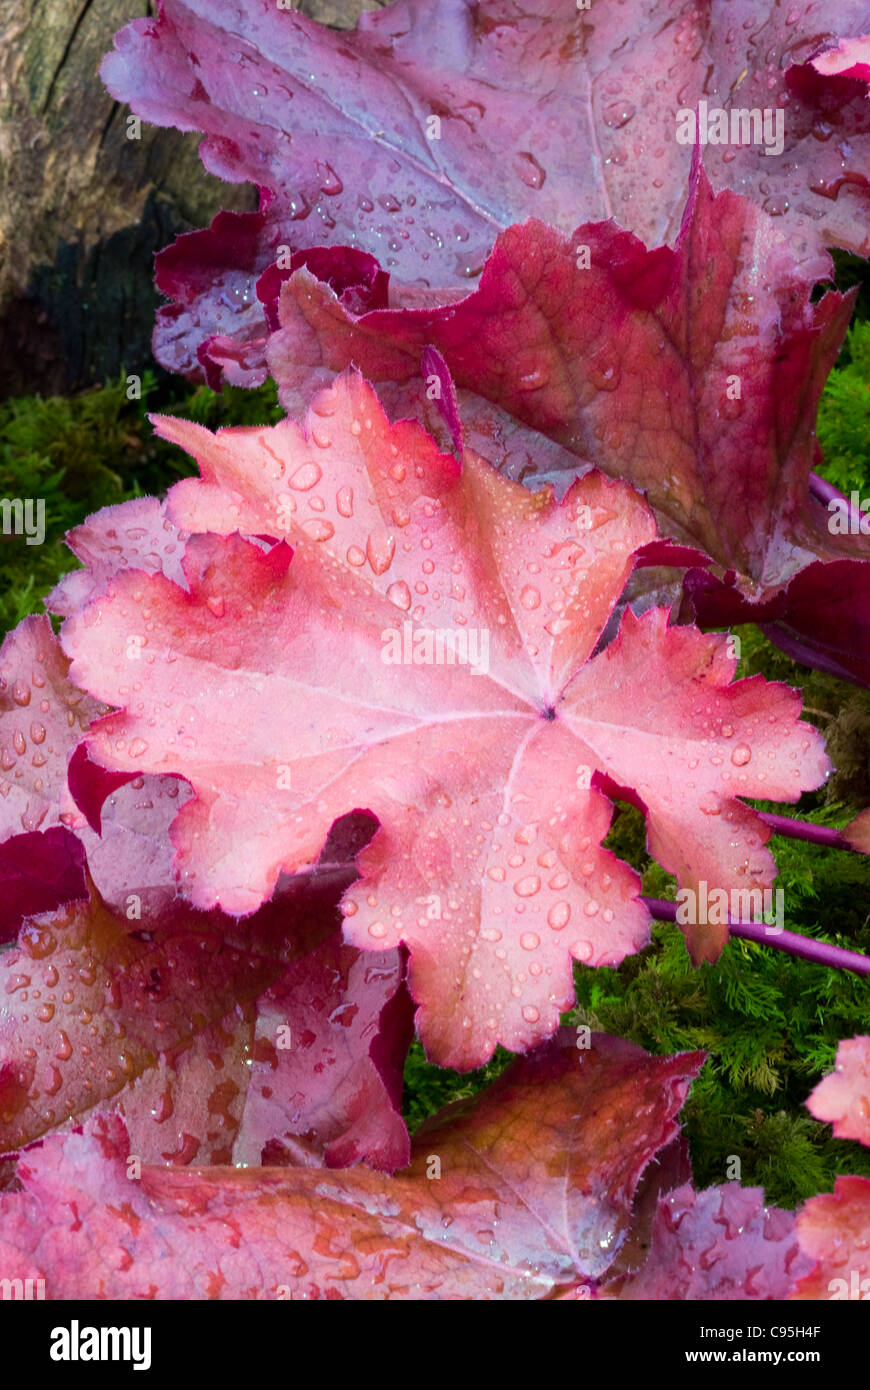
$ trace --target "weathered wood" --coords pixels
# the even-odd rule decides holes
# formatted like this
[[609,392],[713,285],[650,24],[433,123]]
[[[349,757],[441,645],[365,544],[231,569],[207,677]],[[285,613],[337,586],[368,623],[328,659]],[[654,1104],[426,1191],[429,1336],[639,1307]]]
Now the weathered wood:
[[[127,112],[104,90],[97,71],[116,31],[133,17],[154,12],[147,0],[4,0],[0,34],[0,396],[32,391],[65,392],[154,365],[149,346],[157,298],[152,283],[154,254],[182,231],[206,225],[220,206],[240,210],[256,206],[256,192],[250,185],[229,185],[206,173],[198,158],[199,135],[141,125],[141,139],[128,139]],[[378,7],[375,0],[305,0],[297,7],[323,21],[347,28],[363,10]]]

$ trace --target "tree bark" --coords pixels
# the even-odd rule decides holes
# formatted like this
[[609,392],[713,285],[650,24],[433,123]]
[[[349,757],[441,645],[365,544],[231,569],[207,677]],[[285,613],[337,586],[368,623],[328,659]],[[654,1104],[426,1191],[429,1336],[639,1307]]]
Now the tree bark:
[[[229,185],[206,173],[197,156],[200,135],[141,125],[141,138],[128,138],[127,110],[112,100],[99,79],[99,66],[118,28],[157,9],[146,0],[4,0],[0,48],[0,395],[66,393],[150,367],[158,372],[149,347],[158,297],[153,287],[153,255],[183,231],[205,226],[221,207],[242,210],[257,206],[252,185]],[[297,7],[323,22],[348,27],[378,0],[305,0]]]

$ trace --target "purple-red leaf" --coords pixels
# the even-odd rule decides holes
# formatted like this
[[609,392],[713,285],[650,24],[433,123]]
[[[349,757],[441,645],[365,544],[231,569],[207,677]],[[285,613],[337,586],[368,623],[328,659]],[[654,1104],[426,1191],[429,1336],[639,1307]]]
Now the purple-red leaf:
[[85,890],[85,852],[80,840],[64,826],[54,826],[44,832],[30,832],[11,836],[0,843],[0,944],[15,939],[22,919],[31,914],[45,912],[82,895]]
[[704,1300],[708,1301],[781,1300],[789,1295],[797,1279],[810,1272],[811,1258],[800,1250],[795,1231],[794,1213],[765,1206],[762,1188],[743,1188],[736,1182],[695,1193],[689,1184],[660,1198],[652,1229],[648,1258],[638,1273],[606,1285],[601,1295],[626,1300]]
[[0,955],[0,1059],[18,1087],[0,1102],[0,1152],[12,1151],[58,1128],[67,1128],[95,1110],[115,1109],[125,1117],[133,1151],[143,1162],[259,1164],[265,1150],[273,1162],[298,1140],[333,1167],[365,1160],[389,1171],[408,1163],[408,1136],[399,1111],[402,1069],[411,1034],[411,1009],[403,988],[404,967],[397,951],[362,955],[341,942],[335,904],[353,871],[290,884],[240,930],[233,920],[163,900],[143,912],[140,895],[128,896],[126,910],[112,910],[94,894],[57,914],[34,918],[22,929],[18,948]]
[[54,1136],[22,1155],[17,1168],[23,1191],[0,1195],[0,1265],[7,1277],[45,1277],[47,1298],[341,1298],[538,1299],[565,1285],[602,1278],[626,1239],[637,1180],[655,1153],[679,1132],[675,1118],[704,1054],[652,1058],[630,1043],[595,1035],[590,1050],[578,1054],[571,1029],[512,1068],[475,1100],[450,1107],[419,1131],[411,1167],[391,1180],[362,1167],[326,1173],[309,1165],[296,1168],[178,1170],[142,1166],[141,1177],[129,1176],[127,1137],[119,1117],[96,1117],[81,1135]]
[[[808,61],[824,45],[867,26],[862,0],[834,0],[816,15],[754,0],[702,7],[686,0],[633,0],[586,14],[571,0],[529,0],[520,11],[506,0],[405,1],[363,17],[354,33],[336,33],[268,0],[162,0],[158,17],[135,20],[118,34],[101,72],[112,95],[151,122],[206,133],[200,151],[207,170],[233,182],[249,180],[261,187],[260,213],[216,220],[203,242],[180,244],[160,268],[161,284],[177,302],[161,315],[156,348],[165,365],[190,373],[199,361],[212,382],[224,367],[231,381],[262,380],[261,338],[265,324],[254,293],[256,275],[284,254],[324,243],[358,248],[377,257],[394,278],[399,301],[429,287],[443,299],[479,273],[498,231],[534,215],[567,234],[583,222],[611,218],[652,245],[677,236],[693,147],[678,140],[678,112],[723,108],[729,113],[729,141],[703,147],[713,186],[749,194],[778,220],[801,262],[833,243],[866,254],[870,109],[854,59]],[[769,136],[752,128],[730,141],[730,116],[768,110]]]
[[375,383],[416,381],[427,344],[438,349],[458,385],[561,445],[574,469],[588,461],[644,491],[666,535],[705,551],[724,570],[736,570],[740,591],[755,604],[774,593],[811,560],[870,555],[866,539],[831,532],[828,513],[809,496],[818,401],[848,324],[853,300],[832,292],[811,304],[812,278],[797,263],[774,223],[747,200],[727,192],[714,196],[707,178],[699,172],[676,246],[649,249],[610,222],[580,226],[571,239],[536,221],[501,234],[475,292],[448,306],[349,313],[325,283],[300,270],[283,285],[279,310],[282,329],[270,338],[268,357],[286,407],[293,409],[310,389],[353,362]]

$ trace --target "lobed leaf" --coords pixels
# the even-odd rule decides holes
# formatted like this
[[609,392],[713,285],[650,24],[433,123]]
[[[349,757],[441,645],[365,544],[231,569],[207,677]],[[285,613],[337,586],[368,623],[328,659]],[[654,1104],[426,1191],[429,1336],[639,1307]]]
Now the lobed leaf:
[[[343,901],[346,939],[369,951],[408,943],[418,1028],[433,1058],[465,1069],[489,1058],[498,1042],[522,1050],[549,1035],[573,1000],[572,959],[611,965],[646,943],[648,927],[635,873],[601,847],[612,811],[598,784],[632,789],[646,808],[651,850],[682,883],[750,887],[771,883],[776,868],[764,845],[769,833],[741,795],[791,799],[823,779],[827,765],[818,734],[798,720],[797,693],[756,679],[730,685],[735,665],[721,636],[668,626],[664,609],[625,617],[617,640],[592,655],[640,547],[654,535],[648,509],[630,488],[589,472],[559,502],[506,481],[466,449],[462,468],[410,421],[390,426],[372,389],[351,372],[315,401],[305,429],[288,420],[270,429],[209,430],[171,418],[158,427],[197,456],[203,475],[173,488],[169,515],[194,535],[182,562],[189,589],[133,570],[116,576],[111,594],[67,621],[63,636],[76,680],[119,709],[90,733],[89,751],[106,768],[183,776],[195,790],[172,826],[178,880],[196,906],[249,914],[269,896],[280,872],[297,873],[316,861],[332,822],[358,807],[373,813],[381,827],[359,859],[362,878]],[[716,958],[728,928],[701,924],[690,935],[695,959]],[[134,692],[126,652],[131,630],[148,635]],[[234,532],[287,536],[266,555]],[[472,632],[480,650],[463,649],[457,634]],[[414,641],[433,647],[414,660]]]

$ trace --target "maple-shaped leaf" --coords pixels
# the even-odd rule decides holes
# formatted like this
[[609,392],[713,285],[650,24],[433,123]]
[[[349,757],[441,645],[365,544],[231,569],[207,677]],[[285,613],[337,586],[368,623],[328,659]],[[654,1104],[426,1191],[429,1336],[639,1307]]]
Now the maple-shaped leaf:
[[258,1164],[267,1148],[275,1162],[284,1145],[300,1139],[331,1167],[366,1160],[374,1166],[395,1170],[409,1160],[408,1135],[399,1111],[402,1069],[411,1034],[411,1010],[403,988],[404,966],[395,950],[363,955],[341,941],[336,904],[352,873],[291,883],[240,930],[234,920],[167,901],[141,916],[111,909],[96,895],[26,923],[17,948],[0,955],[0,1060],[8,1079],[0,1100],[0,1152],[12,1151],[58,1128],[68,1128],[95,1111],[113,1108],[125,1117],[133,1151],[142,1162]]
[[846,1139],[857,1139],[870,1147],[870,1036],[861,1036],[839,1042],[835,1071],[822,1079],[811,1093],[807,1106],[816,1119],[832,1124],[835,1136]]
[[137,1181],[126,1176],[129,1142],[119,1117],[94,1117],[81,1135],[51,1136],[18,1160],[19,1191],[0,1195],[0,1262],[7,1277],[45,1277],[47,1298],[433,1298],[534,1299],[603,1277],[630,1231],[632,1195],[652,1156],[677,1135],[676,1116],[704,1054],[652,1058],[633,1044],[594,1034],[590,1050],[577,1053],[574,1030],[565,1029],[558,1039],[512,1068],[472,1101],[450,1106],[418,1131],[410,1168],[391,1179],[360,1166],[327,1174],[313,1167],[183,1170],[144,1166]]
[[70,794],[67,783],[67,761],[90,722],[106,708],[80,690],[68,679],[69,662],[62,652],[46,616],[28,616],[6,636],[0,649],[0,838],[50,827],[60,823],[74,828],[85,822]]
[[474,293],[445,307],[349,312],[327,284],[301,269],[282,285],[279,312],[282,328],[269,340],[269,363],[288,409],[298,402],[300,377],[323,383],[326,369],[338,372],[353,362],[374,383],[415,381],[426,345],[437,347],[459,389],[475,394],[557,442],[572,456],[631,482],[646,494],[665,533],[706,553],[724,570],[736,570],[741,592],[759,603],[814,559],[870,556],[867,539],[831,533],[829,513],[809,496],[818,401],[848,324],[853,297],[830,293],[812,305],[812,284],[769,218],[735,193],[715,194],[698,168],[677,246],[649,249],[610,222],[580,226],[571,239],[536,220],[501,234]]
[[788,1296],[797,1280],[809,1272],[812,1259],[800,1249],[795,1231],[795,1213],[765,1206],[763,1190],[732,1183],[696,1192],[688,1184],[660,1198],[651,1231],[648,1258],[638,1273],[605,1284],[600,1296],[628,1300],[725,1300],[729,1301],[782,1299]]
[[[315,400],[307,423],[211,432],[188,422],[163,418],[159,429],[197,457],[203,477],[176,485],[169,514],[195,534],[183,559],[189,593],[160,575],[120,573],[107,596],[66,622],[63,639],[77,680],[118,709],[90,733],[89,754],[108,768],[183,775],[195,790],[172,827],[179,880],[194,904],[242,914],[258,908],[282,871],[296,873],[315,861],[334,820],[364,807],[381,825],[359,860],[362,878],[344,901],[346,938],[366,950],[409,944],[411,993],[421,1006],[417,1025],[433,1058],[466,1069],[491,1055],[497,1043],[523,1050],[552,1032],[573,1000],[572,959],[611,965],[647,942],[649,925],[635,873],[602,846],[613,810],[595,780],[633,789],[647,811],[650,850],[682,883],[748,887],[771,883],[776,868],[764,844],[770,833],[739,796],[791,799],[823,779],[828,764],[817,732],[798,721],[798,693],[758,678],[730,685],[736,667],[721,636],[668,626],[666,609],[626,615],[618,637],[598,656],[592,654],[631,569],[632,552],[655,534],[647,507],[632,489],[593,472],[573,484],[561,502],[506,481],[466,449],[464,465],[439,450],[415,422],[389,424],[371,387],[351,372]],[[690,933],[695,959],[716,958],[728,928],[702,925]],[[125,651],[132,630],[148,633],[134,697]],[[288,537],[267,555],[232,532]]]
[[808,1199],[798,1216],[797,1231],[802,1250],[816,1261],[814,1268],[797,1285],[790,1297],[797,1300],[870,1300],[870,1179],[854,1176],[837,1176],[833,1194],[824,1194]]
[[181,245],[161,269],[161,288],[177,301],[162,312],[155,345],[165,366],[252,384],[264,375],[259,347],[266,320],[257,307],[256,275],[288,253],[322,243],[360,249],[378,257],[401,285],[446,294],[478,274],[499,230],[534,215],[568,234],[580,223],[610,218],[653,244],[677,235],[693,146],[678,137],[687,116],[725,109],[728,139],[704,145],[713,185],[746,193],[778,219],[800,260],[811,259],[824,243],[866,253],[870,114],[863,83],[850,76],[825,75],[807,62],[823,46],[867,26],[863,0],[835,0],[816,18],[773,3],[710,6],[635,0],[591,14],[577,9],[576,0],[531,0],[520,10],[506,0],[442,4],[410,0],[362,17],[356,31],[336,33],[265,0],[163,0],[158,17],[135,20],[118,34],[101,72],[112,96],[151,122],[206,133],[200,152],[207,170],[232,182],[251,180],[261,188],[260,213],[217,219],[199,245]]
[[187,538],[166,517],[164,504],[154,497],[141,497],[101,509],[65,535],[66,543],[86,568],[70,572],[61,579],[45,600],[46,608],[65,617],[77,611],[106,588],[114,574],[124,568],[138,568],[148,572],[164,572],[177,583],[183,583],[180,561]]

